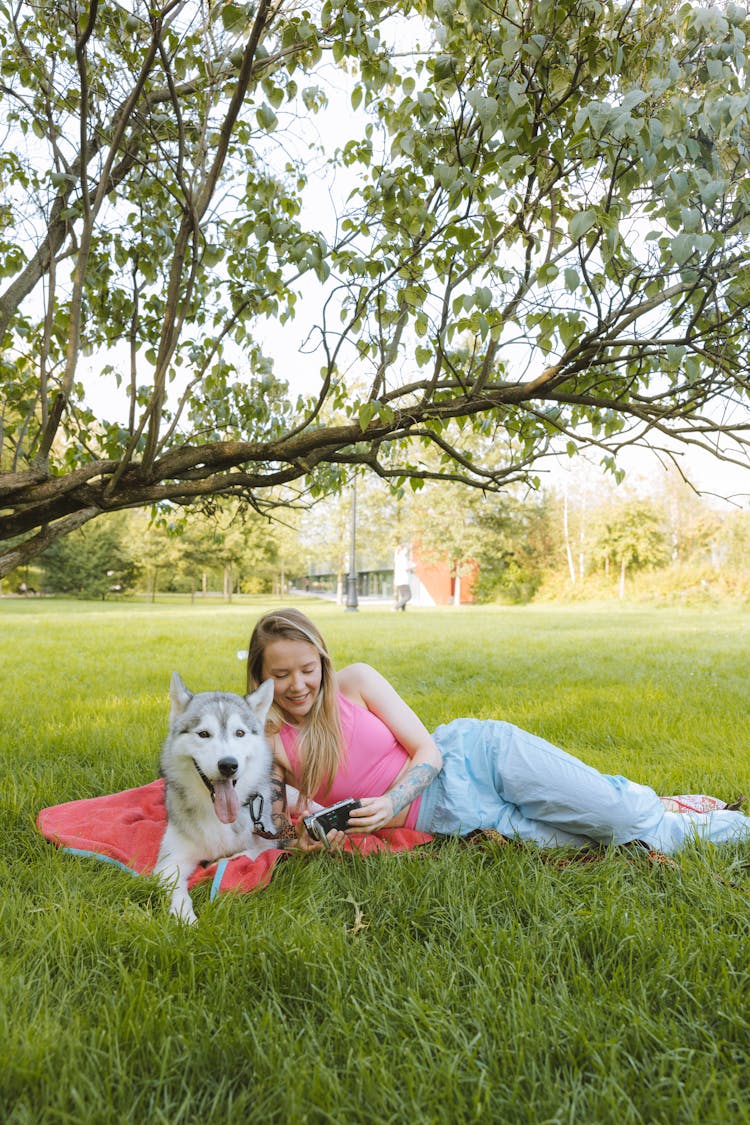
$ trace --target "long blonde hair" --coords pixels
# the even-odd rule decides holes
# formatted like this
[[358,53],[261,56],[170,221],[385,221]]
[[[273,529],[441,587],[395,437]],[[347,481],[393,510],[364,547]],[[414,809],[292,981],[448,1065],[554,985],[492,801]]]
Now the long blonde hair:
[[[297,741],[301,774],[296,780],[303,797],[311,798],[323,788],[324,793],[330,789],[345,752],[340,720],[333,664],[323,637],[313,622],[299,610],[289,608],[267,613],[257,621],[250,638],[247,665],[247,689],[249,694],[262,683],[265,648],[269,643],[281,639],[308,643],[315,647],[321,659],[321,687],[310,711],[298,728]],[[277,705],[273,703],[267,719],[267,731],[275,734],[288,719]]]

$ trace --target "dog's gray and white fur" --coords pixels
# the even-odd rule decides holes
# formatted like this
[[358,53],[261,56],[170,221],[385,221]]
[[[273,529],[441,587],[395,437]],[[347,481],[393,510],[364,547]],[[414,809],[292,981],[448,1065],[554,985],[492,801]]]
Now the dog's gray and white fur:
[[273,755],[264,733],[265,719],[273,699],[273,680],[266,680],[256,691],[246,697],[218,691],[192,694],[175,671],[170,684],[171,711],[169,732],[161,751],[161,772],[166,782],[167,824],[154,873],[172,888],[170,910],[182,920],[191,923],[197,920],[187,888],[189,876],[198,864],[243,852],[254,858],[262,851],[273,846],[273,842],[254,834],[250,804],[255,794],[261,795],[266,814],[270,815],[270,778]]

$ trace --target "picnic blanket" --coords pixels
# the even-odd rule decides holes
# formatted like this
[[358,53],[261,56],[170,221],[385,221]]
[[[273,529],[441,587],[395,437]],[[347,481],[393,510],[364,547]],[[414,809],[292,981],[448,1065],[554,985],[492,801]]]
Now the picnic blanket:
[[[165,782],[159,779],[145,785],[113,794],[73,801],[41,809],[35,822],[42,836],[71,854],[91,857],[117,865],[135,875],[150,875],[155,867],[162,837],[166,827]],[[263,852],[255,859],[239,856],[196,867],[189,880],[190,889],[201,881],[211,880],[210,899],[228,890],[248,892],[267,886],[277,862],[290,853],[273,848]],[[404,828],[398,828],[349,839],[343,849],[368,854],[378,852],[401,852],[431,841],[431,835]]]

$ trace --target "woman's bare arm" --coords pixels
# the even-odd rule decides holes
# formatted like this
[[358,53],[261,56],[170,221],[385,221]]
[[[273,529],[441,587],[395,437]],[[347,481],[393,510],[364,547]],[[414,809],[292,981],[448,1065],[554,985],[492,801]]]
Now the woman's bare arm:
[[442,758],[436,744],[420,719],[385,678],[370,665],[356,664],[343,669],[338,675],[339,688],[347,698],[366,707],[383,721],[412,759],[410,767],[400,775],[385,795],[362,798],[362,807],[351,814],[350,824],[356,823],[358,832],[371,832],[387,826],[399,812],[410,804],[434,780],[442,765]]
[[304,828],[301,817],[296,828],[292,823],[288,808],[286,791],[287,783],[287,771],[284,763],[274,757],[270,781],[272,837],[277,847],[284,850],[298,849],[304,851],[317,851],[323,846],[320,842],[312,840]]

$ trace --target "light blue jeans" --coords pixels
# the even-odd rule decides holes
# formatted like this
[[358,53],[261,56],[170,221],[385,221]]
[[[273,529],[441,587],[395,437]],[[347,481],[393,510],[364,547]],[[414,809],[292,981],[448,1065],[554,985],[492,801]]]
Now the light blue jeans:
[[653,789],[619,776],[605,775],[542,739],[503,721],[458,719],[439,727],[433,736],[443,756],[443,768],[423,794],[416,829],[436,834],[465,835],[476,829],[494,829],[505,836],[533,842],[542,846],[598,844],[622,844],[636,840],[665,853],[675,852],[688,841],[698,839],[719,843],[750,838],[750,818],[737,812],[722,810],[703,814],[667,812]]

